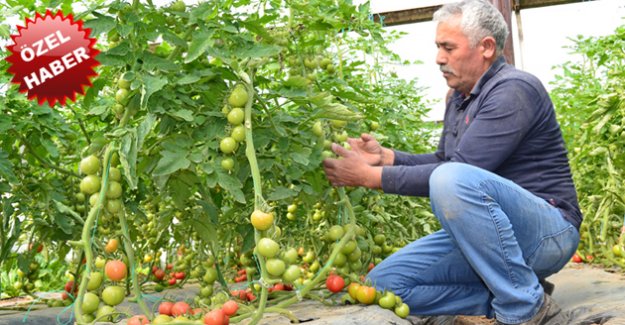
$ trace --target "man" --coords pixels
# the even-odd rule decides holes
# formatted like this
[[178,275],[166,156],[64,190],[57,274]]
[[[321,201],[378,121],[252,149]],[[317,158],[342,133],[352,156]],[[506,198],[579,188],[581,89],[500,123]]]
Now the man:
[[429,196],[433,211],[442,226],[441,230],[411,243],[376,266],[367,276],[377,288],[393,290],[410,306],[412,315],[485,315],[501,324],[566,324],[559,308],[539,284],[539,280],[559,271],[573,255],[579,242],[579,228],[582,218],[570,172],[567,154],[551,100],[538,79],[507,64],[502,54],[508,32],[506,23],[498,10],[485,1],[469,0],[444,6],[433,15],[437,25],[435,44],[438,48],[436,60],[448,85],[453,91],[447,103],[442,136],[437,151],[431,154],[409,154],[382,147],[370,134],[348,140],[351,151],[333,143],[333,150],[341,159],[324,159],[324,168],[329,181],[336,186],[361,186],[401,195]]

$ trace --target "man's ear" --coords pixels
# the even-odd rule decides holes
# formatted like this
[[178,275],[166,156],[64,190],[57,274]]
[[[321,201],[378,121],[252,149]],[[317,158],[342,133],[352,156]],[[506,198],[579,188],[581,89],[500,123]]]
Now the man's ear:
[[485,37],[485,38],[481,40],[482,51],[482,55],[487,59],[490,59],[496,56],[496,42],[494,38],[492,37]]

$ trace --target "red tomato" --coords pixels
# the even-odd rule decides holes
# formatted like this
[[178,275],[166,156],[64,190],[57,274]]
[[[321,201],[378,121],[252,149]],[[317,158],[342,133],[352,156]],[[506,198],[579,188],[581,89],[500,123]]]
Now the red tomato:
[[[71,293],[74,286],[74,282],[75,281],[71,280],[66,283],[64,288],[67,293]],[[74,289],[74,291],[76,291],[78,286],[77,285]]]
[[166,265],[166,269],[169,270],[173,269],[173,264],[171,263],[167,263]]
[[183,301],[179,301],[179,302],[174,303],[171,308],[171,312],[172,316],[178,316],[186,314],[189,312],[190,308],[189,304]]
[[158,308],[158,310],[159,314],[171,316],[172,314],[172,308],[174,304],[173,302],[163,301],[165,302],[161,302]]
[[237,271],[237,274],[240,275],[246,274],[246,269],[241,269]]
[[148,318],[144,315],[135,315],[128,319],[127,324],[128,325],[145,325],[150,323]]
[[575,263],[582,263],[582,259],[579,254],[575,253],[572,258],[572,261]]
[[223,304],[222,309],[225,314],[225,315],[230,316],[234,315],[237,311],[239,306],[238,306],[237,302],[233,301],[234,300],[230,300]]
[[185,272],[175,272],[174,274],[174,278],[179,279],[177,280],[181,280],[184,279],[186,275],[185,276]]
[[375,265],[372,261],[368,266],[368,272],[370,272],[375,266]]
[[175,285],[177,281],[178,280],[174,277],[173,277],[169,279],[168,282],[169,285]]
[[327,277],[326,282],[326,286],[328,290],[334,293],[336,293],[342,291],[345,285],[345,281],[344,280],[341,276],[337,275],[331,275]]
[[211,311],[206,314],[205,315],[203,320],[205,325],[224,325],[226,321],[226,316],[222,309],[216,309]]
[[156,279],[160,281],[161,279],[162,281],[165,276],[165,271],[161,269],[156,269],[153,273]]
[[249,301],[253,301],[257,298],[256,297],[252,292],[247,292],[246,295],[247,300]]

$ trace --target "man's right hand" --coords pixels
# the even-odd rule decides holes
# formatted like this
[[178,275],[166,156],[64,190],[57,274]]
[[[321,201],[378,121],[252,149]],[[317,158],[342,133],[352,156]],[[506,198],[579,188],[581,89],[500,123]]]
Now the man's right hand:
[[394,160],[394,152],[381,146],[373,136],[368,134],[362,134],[360,138],[349,138],[347,141],[353,151],[359,154],[364,160],[368,164],[372,166],[377,166],[392,165]]

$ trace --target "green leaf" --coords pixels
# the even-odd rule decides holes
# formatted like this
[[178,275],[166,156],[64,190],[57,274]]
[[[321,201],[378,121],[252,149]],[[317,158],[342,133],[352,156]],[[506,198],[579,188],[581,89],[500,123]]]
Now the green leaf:
[[[9,180],[11,182],[15,182],[18,180],[13,172],[12,164],[10,160],[8,159],[9,157],[8,153],[4,152],[2,148],[0,148],[0,176],[2,176]],[[8,214],[3,214],[6,215]]]
[[103,114],[107,112],[107,108],[109,108],[105,105],[99,105],[91,108],[86,114],[89,115],[96,115],[98,116]]
[[143,67],[148,71],[152,70],[173,71],[178,69],[177,65],[171,61],[148,52],[143,54]]
[[193,74],[187,74],[185,75],[176,82],[180,85],[185,85],[194,83],[200,80],[201,78],[200,76]]
[[273,45],[269,45],[265,44],[256,43],[249,48],[241,50],[237,55],[242,58],[250,58],[269,57],[278,55],[281,51],[281,47]]
[[97,18],[85,21],[84,22],[83,26],[87,28],[92,28],[91,38],[99,35],[99,34],[108,32],[113,29],[116,25],[115,19],[109,16],[105,16],[97,13],[98,12],[93,12],[93,14]]
[[267,200],[272,201],[277,201],[297,196],[297,192],[291,189],[282,186],[278,186],[280,187],[277,187],[268,195]]
[[144,81],[144,85],[141,89],[141,107],[146,109],[149,98],[152,95],[156,92],[161,90],[167,83],[167,79],[148,75],[143,76]]
[[220,171],[217,171],[217,183],[225,190],[233,196],[236,201],[241,203],[245,203],[245,195],[241,190],[242,186],[241,182],[236,178]]
[[161,153],[162,157],[159,161],[153,172],[153,174],[157,176],[166,175],[173,173],[181,169],[185,169],[190,166],[190,162],[187,158],[185,152],[162,151]]
[[125,171],[125,176],[130,189],[136,189],[137,185],[136,165],[137,155],[138,150],[137,145],[136,131],[134,132],[129,132],[122,137],[119,151],[120,161]]
[[184,62],[188,63],[193,61],[206,52],[207,49],[212,45],[214,41],[212,38],[214,31],[212,30],[208,31],[205,30],[194,33],[191,43],[190,43],[188,52]]
[[194,119],[193,112],[190,110],[186,109],[182,109],[177,111],[167,113],[171,116],[176,117],[184,120],[188,122],[192,122]]
[[208,218],[202,219],[196,217],[187,221],[193,230],[205,243],[209,243],[214,242],[218,240],[217,232],[214,225],[210,223]]

